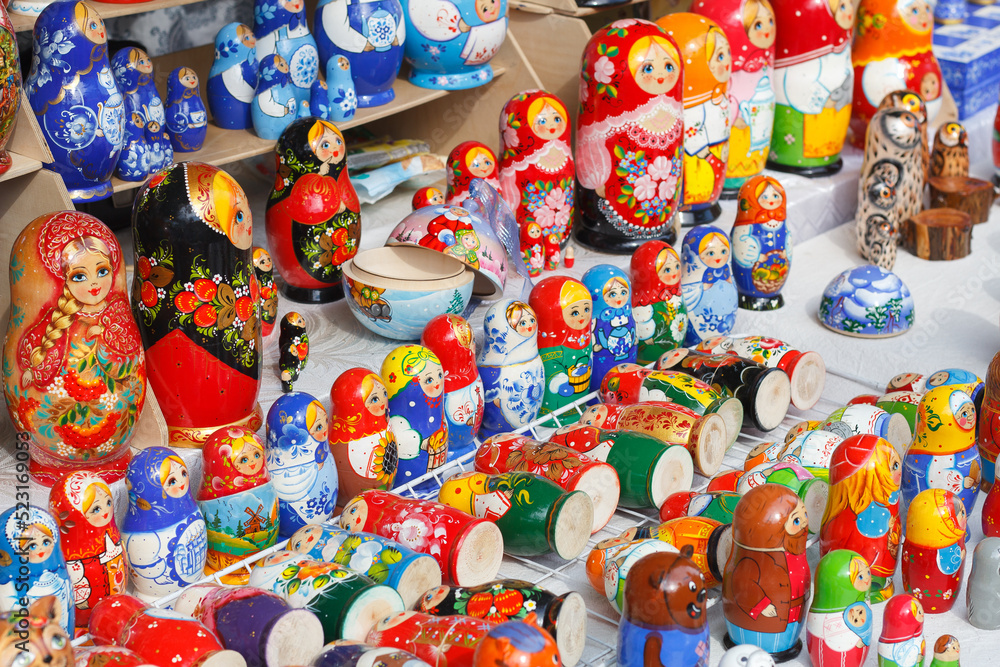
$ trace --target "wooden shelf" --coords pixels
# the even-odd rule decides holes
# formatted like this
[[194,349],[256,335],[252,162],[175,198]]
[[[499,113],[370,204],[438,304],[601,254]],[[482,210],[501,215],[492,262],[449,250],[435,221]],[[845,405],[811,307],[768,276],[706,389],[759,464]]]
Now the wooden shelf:
[[10,167],[4,174],[0,175],[0,182],[7,181],[38,170],[42,168],[42,162],[26,156],[10,151],[10,155],[12,159],[12,163]]
[[[142,13],[170,7],[193,4],[204,0],[149,0],[148,2],[116,3],[100,2],[88,0],[88,4],[94,7],[103,19]],[[11,13],[10,17],[16,32],[31,31],[36,17]]]

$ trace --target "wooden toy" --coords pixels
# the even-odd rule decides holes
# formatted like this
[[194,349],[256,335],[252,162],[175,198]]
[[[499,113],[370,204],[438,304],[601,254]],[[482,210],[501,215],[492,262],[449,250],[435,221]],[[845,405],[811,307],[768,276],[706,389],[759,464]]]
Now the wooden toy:
[[883,613],[883,625],[877,649],[879,667],[917,667],[924,664],[925,642],[923,635],[924,613],[921,602],[909,594],[901,594],[890,598]]
[[689,230],[684,237],[681,254],[682,278],[682,293],[689,320],[685,344],[692,346],[705,339],[730,333],[733,329],[738,308],[738,294],[733,281],[730,263],[731,248],[728,237],[718,228],[711,225],[704,225]]
[[605,549],[596,549],[591,552],[586,564],[586,571],[588,579],[598,592],[603,592],[614,610],[621,615],[624,604],[625,587],[631,568],[646,555],[659,552],[672,553],[679,553],[678,549],[669,543],[653,538],[646,538],[622,542],[616,540]]
[[469,186],[472,178],[482,178],[497,191],[501,190],[497,172],[497,159],[492,150],[483,143],[472,141],[466,141],[453,148],[448,157],[445,202],[446,206],[459,205],[470,196]]
[[961,390],[970,396],[978,409],[982,402],[985,385],[984,381],[975,374],[965,369],[953,368],[949,368],[936,371],[928,376],[925,385],[925,393],[931,389],[945,385],[949,385]]
[[915,316],[913,301],[910,291],[897,275],[878,266],[868,264],[843,271],[828,284],[824,291],[819,308],[820,323],[830,329],[852,337],[865,338],[882,338],[896,336],[906,332],[912,325]]
[[0,106],[0,174],[7,172],[12,164],[12,159],[5,147],[13,134],[14,123],[20,107],[22,86],[21,72],[15,31],[6,8],[0,8],[0,49],[3,55],[3,64],[0,73],[0,88],[4,101]]
[[972,563],[966,590],[966,599],[969,621],[975,627],[984,630],[1000,630],[1000,588],[997,584],[1000,576],[1000,538],[993,536],[986,536],[977,543],[972,558]]
[[707,590],[700,571],[690,560],[691,548],[685,548],[680,554],[656,553],[645,556],[634,565],[625,584],[624,604],[619,624],[617,662],[624,667],[644,667],[648,665],[676,665],[680,667],[694,667],[707,664],[709,653],[709,631],[706,606]]
[[633,288],[632,303],[638,345],[637,362],[644,365],[653,362],[666,351],[683,345],[687,327],[687,313],[681,293],[680,278],[680,259],[675,250],[667,243],[657,240],[650,240],[641,245],[632,255],[630,266],[630,277]]
[[780,485],[764,484],[748,491],[737,505],[733,522],[733,552],[726,565],[723,582],[723,608],[727,630],[726,641],[730,644],[754,643],[767,651],[779,661],[793,658],[801,651],[802,643],[798,638],[805,619],[805,605],[810,593],[810,571],[805,552],[808,524],[804,505],[794,492]]
[[[136,269],[133,285],[133,309],[146,353],[149,382],[168,426],[171,447],[200,447],[217,428],[230,425],[259,428],[263,418],[256,400],[260,386],[263,348],[257,311],[259,293],[252,262],[252,226],[250,208],[242,188],[226,172],[206,164],[187,161],[160,172],[140,188],[133,211],[132,223]],[[206,369],[192,378],[190,368]]]
[[829,487],[827,482],[815,477],[805,469],[793,462],[785,460],[774,464],[764,463],[746,472],[738,480],[735,491],[744,495],[751,489],[762,484],[778,484],[790,489],[798,495],[805,507],[807,516],[812,517],[809,531],[813,534],[820,532],[820,521],[828,501]]
[[139,667],[146,664],[138,654],[130,649],[117,646],[106,645],[104,646],[80,646],[73,649],[77,667]]
[[1000,351],[991,360],[988,368],[977,419],[978,432],[977,441],[981,457],[982,475],[982,486],[984,490],[989,490],[995,481],[996,462],[1000,449]]
[[918,373],[907,372],[898,374],[889,380],[886,386],[886,393],[897,391],[910,391],[922,395],[926,390],[926,376]]
[[784,284],[790,269],[792,249],[791,237],[785,225],[785,207],[786,197],[784,189],[775,178],[764,176],[755,176],[744,183],[740,190],[737,217],[730,235],[733,257],[733,275],[739,295],[739,307],[750,310],[773,310],[783,306],[784,301],[780,291]]
[[932,210],[943,210],[952,209],[969,216],[971,223],[977,225],[986,222],[996,195],[991,182],[967,176],[930,176],[928,180],[930,195],[930,206]]
[[959,594],[963,573],[967,520],[964,506],[957,495],[943,489],[932,488],[921,492],[910,502],[906,516],[906,529],[900,557],[900,565],[904,590],[920,600],[925,612],[935,614],[949,611]]
[[761,464],[766,463],[773,464],[779,461],[787,443],[782,441],[776,441],[774,442],[762,442],[755,446],[747,453],[743,466],[743,471],[748,471]]
[[807,616],[806,629],[806,639],[809,655],[814,665],[841,665],[845,667],[860,667],[864,664],[872,642],[873,626],[873,614],[867,600],[872,579],[871,572],[863,557],[858,553],[845,549],[837,549],[826,554],[820,561],[815,574],[815,594]]
[[124,133],[121,152],[116,169],[116,175],[123,180],[142,182],[151,174],[173,163],[173,150],[167,130],[164,106],[153,82],[153,64],[148,55],[137,47],[127,47],[116,52],[111,60],[111,65],[117,85],[124,97]]
[[635,362],[637,353],[636,324],[632,313],[631,290],[627,275],[620,269],[610,264],[600,264],[589,269],[582,277],[582,283],[589,290],[593,305],[592,333],[593,339],[593,359],[590,386],[591,391],[598,389],[607,372],[619,364]]
[[921,212],[903,221],[901,227],[901,245],[909,252],[923,259],[935,261],[959,259],[968,255],[971,251],[972,218],[965,212],[949,208],[933,208]]
[[309,341],[305,320],[298,312],[290,311],[284,315],[279,326],[279,376],[283,393],[292,392],[294,383],[304,369],[308,361]]
[[409,652],[391,647],[377,647],[358,641],[342,639],[334,641],[328,644],[313,658],[311,663],[312,667],[355,667],[356,665],[371,666],[378,664],[388,667],[431,667],[427,663]]
[[448,447],[448,426],[444,409],[444,374],[439,360],[429,349],[418,345],[407,345],[394,349],[383,361],[380,374],[388,393],[388,411],[390,427],[396,438],[398,455],[397,484],[406,483],[442,466],[446,462]]
[[[829,475],[833,454],[844,438],[837,434],[822,430],[812,430],[794,437],[787,442],[778,457],[780,461],[788,461],[801,466],[819,479],[829,482]],[[818,521],[814,527],[818,528]]]
[[875,406],[885,411],[890,414],[901,414],[905,419],[912,432],[916,430],[916,423],[919,403],[922,395],[915,392],[905,391],[893,392],[876,397]]
[[261,324],[262,335],[265,339],[273,330],[275,325],[278,306],[278,290],[274,280],[273,263],[269,252],[262,247],[254,246],[252,256],[254,270],[260,289],[259,316]]
[[435,667],[443,667],[459,665],[473,665],[473,657],[477,646],[495,625],[489,621],[463,616],[436,616],[414,611],[403,611],[378,621],[367,635],[366,642],[378,647],[393,647],[407,651]]
[[442,484],[439,494],[439,502],[465,513],[494,522],[503,534],[504,551],[513,555],[536,556],[552,552],[561,558],[569,560],[576,557],[585,547],[594,525],[594,504],[584,491],[565,491],[555,483],[540,475],[523,472],[510,472],[493,475],[471,471],[454,475]]
[[930,160],[930,170],[929,175],[933,177],[967,177],[969,173],[968,135],[965,129],[960,123],[954,122],[941,124],[935,136],[933,151]]
[[251,28],[235,21],[222,27],[215,37],[215,55],[207,84],[207,98],[213,121],[220,127],[227,129],[251,129],[253,124],[251,113],[251,107],[258,81],[258,61],[256,53],[256,39]]
[[535,625],[519,621],[508,621],[489,630],[476,647],[471,666],[476,667],[537,667],[562,664],[561,654],[552,636],[545,630]]
[[191,496],[188,472],[184,462],[170,450],[162,447],[152,447],[139,452],[129,465],[126,483],[129,505],[121,530],[133,588],[141,599],[154,600],[174,592],[203,577],[207,554],[207,528],[202,512]]
[[[659,238],[672,244],[678,236],[672,218],[680,205],[684,116],[682,100],[682,60],[677,45],[660,26],[645,21],[623,25],[615,22],[595,32],[587,42],[581,68],[581,90],[575,150],[579,196],[576,203],[581,215],[575,236],[580,243],[595,250],[628,254],[648,239]],[[663,121],[654,125],[643,120],[655,115]]]
[[181,153],[197,151],[203,146],[207,132],[207,111],[200,95],[199,79],[195,71],[187,66],[174,69],[169,76],[167,83],[166,113],[167,121],[166,125],[174,152]]
[[425,187],[417,190],[411,201],[412,209],[415,210],[428,206],[440,206],[445,204],[444,194],[441,190],[435,187]]
[[[49,595],[34,601],[27,607],[20,607],[18,613],[10,612],[0,612],[0,653],[3,657],[3,665],[23,667],[44,667],[51,664],[69,666],[74,664],[74,650],[71,644],[71,635],[61,626],[60,609],[57,599],[53,596]],[[79,649],[76,656],[80,656]]]
[[879,407],[863,404],[854,404],[837,409],[813,429],[825,430],[846,438],[852,435],[867,434],[879,436],[887,440],[902,453],[913,436],[903,415],[887,413]]
[[776,664],[774,658],[766,651],[752,644],[741,644],[733,647],[727,650],[719,664],[719,667],[772,667]]
[[354,118],[358,104],[357,96],[355,88],[349,59],[343,55],[329,58],[326,67],[326,77],[328,84],[328,105],[330,112],[330,120],[336,122],[343,122]]
[[934,645],[934,652],[930,667],[959,667],[959,663],[960,647],[958,639],[951,635],[944,634],[938,637]]
[[251,116],[255,133],[263,139],[271,141],[277,140],[288,125],[296,119],[296,114],[299,107],[296,97],[295,88],[290,79],[288,61],[275,53],[260,57],[261,53],[258,47],[259,75],[255,95],[251,104]]
[[26,226],[17,238],[11,257],[11,304],[19,315],[9,319],[4,346],[4,392],[8,413],[17,431],[27,438],[30,474],[34,480],[48,487],[68,472],[83,469],[102,475],[108,483],[122,479],[130,457],[129,444],[145,399],[147,367],[138,331],[128,307],[122,251],[113,232],[93,216],[70,210],[40,216]]
[[708,491],[704,492],[682,491],[671,494],[659,507],[659,519],[664,522],[686,516],[712,519],[723,524],[731,524],[734,511],[742,495],[732,491]]
[[293,89],[294,97],[299,105],[309,100],[311,86],[318,76],[320,63],[315,40],[309,31],[303,0],[254,0],[254,33],[257,39],[256,56],[262,66],[266,57],[273,54],[281,57],[288,65],[289,82]]

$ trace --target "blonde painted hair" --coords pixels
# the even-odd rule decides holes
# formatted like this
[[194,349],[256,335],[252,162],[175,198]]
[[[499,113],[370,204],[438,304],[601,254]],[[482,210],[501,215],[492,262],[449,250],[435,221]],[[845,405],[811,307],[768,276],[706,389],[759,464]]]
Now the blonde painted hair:
[[830,486],[828,501],[822,523],[824,524],[832,517],[849,508],[857,516],[874,501],[884,505],[889,505],[888,496],[900,488],[891,480],[890,462],[895,451],[887,442],[881,440],[875,447],[872,457],[876,463],[873,470],[866,465],[852,475]]
[[562,103],[553,97],[549,96],[542,96],[532,102],[529,106],[527,113],[528,124],[533,125],[536,118],[546,105],[548,105],[560,114],[564,121],[568,118],[566,110]]
[[534,316],[535,314],[533,310],[530,306],[522,302],[515,301],[507,306],[505,315],[508,322],[512,328],[516,328],[517,325],[521,317],[522,313],[528,313]]
[[747,0],[743,13],[743,22],[744,30],[748,33],[759,13],[761,8],[765,9],[770,13],[773,18],[774,12],[768,0]]
[[102,481],[90,483],[84,492],[81,508],[83,513],[86,514],[93,504],[96,499],[96,493],[98,489],[102,489],[110,498],[112,496],[110,488]]
[[602,295],[606,297],[608,291],[612,289],[615,285],[619,285],[627,291],[631,291],[628,285],[625,280],[620,277],[616,276],[607,281],[604,285],[602,289]]
[[317,419],[320,414],[325,414],[325,410],[322,405],[318,400],[314,400],[307,406],[306,413],[306,422],[307,430],[311,430]]
[[186,469],[186,467],[182,459],[174,455],[166,457],[160,465],[159,476],[161,486],[165,483],[170,471],[170,464],[171,462],[179,464]]
[[634,79],[641,64],[645,62],[645,56],[651,48],[658,48],[665,52],[672,61],[679,66],[680,62],[680,57],[675,47],[665,37],[654,35],[640,38],[635,42],[629,50],[627,61],[630,73]]

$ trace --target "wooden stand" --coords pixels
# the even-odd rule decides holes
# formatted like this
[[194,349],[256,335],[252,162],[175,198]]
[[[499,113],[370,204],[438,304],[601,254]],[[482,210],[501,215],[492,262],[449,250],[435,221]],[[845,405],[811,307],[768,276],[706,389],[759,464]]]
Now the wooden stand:
[[934,261],[959,259],[968,255],[971,251],[972,222],[968,213],[949,208],[935,208],[925,210],[913,217],[906,219],[901,226],[901,244],[907,251],[921,258]]
[[931,209],[950,208],[969,214],[972,224],[979,224],[987,221],[990,209],[996,196],[993,184],[988,181],[970,177],[929,177]]

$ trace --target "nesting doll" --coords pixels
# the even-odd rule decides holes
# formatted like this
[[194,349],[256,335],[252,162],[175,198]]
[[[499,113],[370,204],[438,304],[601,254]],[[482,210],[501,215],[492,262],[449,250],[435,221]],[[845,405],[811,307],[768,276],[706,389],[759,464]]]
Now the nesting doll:
[[[544,390],[540,414],[544,415],[567,405],[588,392],[592,371],[592,340],[591,327],[593,303],[587,288],[577,280],[564,276],[552,276],[541,281],[532,289],[529,301],[538,318],[538,348],[544,371]],[[567,414],[565,423],[575,422],[576,414]]]
[[358,105],[358,101],[349,59],[344,56],[330,57],[326,67],[326,73],[328,100],[331,121],[342,122],[354,117]]
[[979,409],[977,442],[981,456],[982,476],[982,486],[984,490],[989,490],[994,483],[996,462],[1000,449],[1000,352],[998,352],[990,362],[986,376],[981,407]]
[[318,399],[307,393],[293,392],[281,396],[273,403],[267,414],[266,466],[279,501],[279,537],[287,537],[308,523],[327,521],[333,513],[338,495],[338,471],[328,443],[328,421],[327,412]]
[[894,267],[901,223],[898,211],[899,197],[896,189],[905,168],[898,160],[888,158],[878,161],[859,181],[859,206],[855,216],[856,226],[856,242],[859,253],[868,261],[888,270]]
[[591,391],[599,388],[606,373],[614,367],[623,363],[634,363],[637,358],[636,323],[632,312],[631,289],[627,275],[621,269],[609,264],[601,264],[588,270],[582,278],[583,284],[588,288],[594,305],[592,330],[593,340],[593,359],[590,385]]
[[[218,427],[229,425],[259,427],[263,417],[256,401],[261,379],[262,343],[258,315],[259,287],[252,262],[252,222],[249,204],[241,187],[226,172],[205,163],[180,163],[158,173],[139,189],[133,211],[132,225],[136,268],[132,290],[132,306],[145,348],[150,383],[168,426],[171,446],[192,447],[201,445]],[[193,378],[190,368],[204,369]]]
[[[317,117],[323,120],[329,121],[334,120],[330,114],[330,107],[328,87],[325,80],[324,76],[321,71],[319,76],[313,83],[310,88],[310,98],[307,110],[309,114]],[[304,112],[299,115],[306,115]]]
[[683,345],[687,327],[687,313],[681,293],[681,269],[679,256],[669,244],[657,239],[646,242],[633,253],[630,264],[630,273],[632,288],[632,307],[636,325],[636,336],[638,344],[637,362],[644,365],[656,361],[664,352]]
[[485,404],[481,430],[485,437],[521,428],[536,418],[542,404],[545,381],[545,373],[537,342],[538,326],[534,310],[528,304],[512,299],[504,299],[491,306],[485,317],[484,324],[485,340],[475,360],[483,383]]
[[16,33],[5,8],[0,8],[0,65],[0,91],[4,100],[0,103],[0,174],[5,173],[11,167],[12,159],[5,147],[13,133],[14,123],[20,107],[22,84]]
[[398,462],[396,483],[400,486],[441,466],[446,462],[448,450],[448,423],[445,413],[444,388],[444,374],[439,358],[428,348],[418,345],[404,345],[393,350],[382,363],[380,374],[388,395],[389,424],[397,443]]
[[686,310],[689,318],[685,341],[685,345],[694,345],[704,339],[727,334],[733,330],[738,308],[738,293],[734,283],[730,264],[731,248],[728,237],[718,228],[708,224],[688,231],[684,237],[681,253],[681,288]]
[[774,10],[768,0],[734,0],[727,2],[697,0],[692,4],[691,11],[715,21],[725,33],[732,53],[731,74],[728,84],[728,98],[730,129],[728,156],[722,198],[736,198],[740,188],[748,178],[758,174],[763,170],[770,148],[775,107],[774,76],[775,41],[776,35]]
[[309,341],[304,318],[298,313],[293,311],[286,314],[280,322],[279,339],[279,368],[282,392],[286,393],[293,391],[293,384],[304,369],[308,360]]
[[471,663],[471,667],[531,667],[545,665],[558,665],[562,664],[559,650],[553,637],[545,630],[535,625],[519,621],[508,621],[490,629],[477,645]]
[[934,644],[933,657],[929,667],[959,667],[960,645],[958,639],[951,635],[946,634],[938,637]]
[[501,190],[498,177],[496,156],[491,149],[484,144],[474,141],[466,141],[453,148],[447,159],[447,187],[444,201],[448,205],[460,205],[463,201],[471,196],[469,190],[470,183],[473,178],[482,178],[497,191]]
[[261,247],[253,246],[252,259],[260,291],[259,314],[261,325],[262,336],[266,338],[273,331],[278,307],[278,293],[273,274],[273,262],[269,252]]
[[135,651],[121,646],[103,645],[105,646],[91,646],[73,647],[77,667],[140,667],[146,663]]
[[826,554],[820,561],[815,574],[815,594],[808,613],[806,627],[807,649],[813,664],[818,667],[861,667],[864,663],[871,644],[873,632],[873,612],[867,601],[872,578],[870,569],[864,558],[857,553],[846,549],[837,549]]
[[[49,595],[21,606],[15,611],[0,612],[0,648],[5,666],[32,667],[45,667],[49,665],[74,665],[74,659],[84,660],[82,649],[75,649],[71,644],[72,631],[68,632],[60,625],[63,621],[58,603],[54,596]],[[137,667],[142,661],[137,661],[120,667]],[[81,662],[88,667],[91,663]],[[102,665],[114,663],[101,662]]]
[[943,613],[951,609],[960,591],[964,567],[967,518],[965,507],[957,495],[945,490],[933,488],[920,492],[909,504],[906,515],[906,529],[900,557],[900,566],[904,590],[918,599],[927,613]]
[[329,432],[330,451],[333,455],[339,479],[338,497],[343,501],[351,499],[364,490],[371,488],[387,491],[394,487],[398,459],[397,442],[388,420],[387,408],[388,404],[386,387],[379,375],[365,368],[352,368],[339,375],[331,387],[331,418]]
[[283,131],[275,149],[277,176],[266,208],[266,226],[269,246],[277,269],[283,278],[282,293],[293,300],[306,303],[323,303],[343,298],[342,265],[357,253],[361,232],[360,205],[347,169],[345,140],[335,124],[313,117],[294,121]]
[[206,522],[201,511],[191,495],[188,471],[183,461],[168,449],[161,447],[152,447],[137,454],[130,463],[126,484],[129,491],[129,506],[121,529],[132,583],[140,599],[155,600],[203,578],[207,554]]
[[849,549],[860,554],[870,566],[872,577],[871,596],[873,602],[881,602],[891,597],[902,528],[899,516],[899,488],[902,475],[902,463],[895,449],[888,441],[873,435],[857,435],[848,438],[837,446],[830,461],[829,494],[820,532],[820,550],[823,555],[837,549]]
[[473,659],[478,646],[489,631],[497,626],[489,621],[457,615],[439,617],[413,611],[403,611],[381,619],[372,627],[365,640],[369,644],[382,647],[394,647],[411,653],[434,667],[474,666]]
[[179,67],[172,71],[167,82],[167,95],[166,106],[167,128],[170,135],[173,150],[178,153],[197,151],[203,146],[207,131],[207,112],[200,95],[199,79],[195,71],[189,67]]
[[251,129],[253,124],[251,108],[258,81],[258,61],[256,53],[256,39],[251,28],[244,24],[233,22],[220,29],[215,38],[215,56],[209,75],[207,86],[208,107],[216,124],[225,129]]
[[969,622],[977,628],[984,630],[1000,630],[1000,537],[985,537],[976,545],[972,558],[972,562],[966,594]]
[[878,642],[877,650],[879,667],[918,667],[924,665],[925,641],[923,636],[924,612],[919,600],[909,594],[901,594],[890,598],[883,613],[883,626]]
[[851,60],[851,38],[854,26],[854,4],[849,0],[772,0],[776,25],[774,80],[776,105],[768,166],[776,170],[795,173],[811,177],[837,173],[843,164],[839,156],[845,140],[850,119],[854,76]]
[[259,60],[258,81],[251,107],[251,117],[255,133],[264,140],[277,140],[286,127],[295,119],[299,105],[295,95],[295,89],[290,80],[288,62],[278,54],[270,54]]
[[114,517],[113,499],[110,488],[101,477],[86,471],[76,471],[60,479],[50,493],[49,508],[62,533],[60,543],[72,584],[77,624],[82,627],[86,626],[91,611],[96,603],[105,597],[125,592],[128,576],[128,569],[123,549],[121,535]]
[[448,423],[448,460],[458,459],[476,448],[475,438],[483,421],[484,409],[484,385],[477,368],[474,334],[467,320],[459,315],[442,314],[433,318],[427,323],[421,336],[421,344],[432,351],[440,360],[444,374],[445,412]]
[[137,47],[127,47],[116,52],[111,61],[111,65],[117,85],[124,97],[124,132],[123,145],[116,170],[116,175],[123,180],[142,182],[153,173],[173,163],[173,150],[165,123],[166,117],[163,104],[153,81],[153,64],[148,55]]
[[431,667],[428,663],[418,658],[412,653],[392,647],[376,647],[359,641],[342,639],[329,643],[316,655],[311,664],[317,667],[352,667],[356,665],[368,666],[373,665],[385,665],[385,667]]
[[112,194],[111,177],[118,162],[124,138],[124,100],[115,82],[108,57],[105,25],[95,8],[84,1],[54,3],[46,6],[35,21],[33,43],[35,51],[25,88],[29,101],[54,158],[46,167],[61,176],[74,202],[81,203],[107,198]]
[[933,151],[930,157],[930,163],[929,176],[940,177],[967,177],[969,173],[969,159],[968,134],[963,126],[955,121],[942,124],[935,135]]
[[627,20],[617,21],[595,32],[585,47],[581,71],[581,103],[574,155],[579,186],[576,204],[582,216],[575,235],[581,244],[600,250],[627,254],[649,238],[661,238],[671,244],[678,238],[673,219],[681,201],[682,147],[685,120],[682,99],[682,60],[675,41],[653,22]]
[[318,76],[320,63],[315,38],[310,34],[303,0],[255,0],[254,13],[254,33],[257,39],[256,52],[258,61],[262,66],[266,57],[273,54],[279,55],[287,64],[289,83],[293,88],[293,94],[298,104],[309,101],[311,86]]
[[67,564],[60,547],[59,527],[54,518],[47,512],[33,505],[25,511],[23,502],[20,507],[13,507],[0,514],[0,525],[4,529],[0,539],[0,558],[5,564],[0,571],[0,613],[18,610],[47,596],[54,596],[59,625],[70,635],[74,634],[75,622],[74,588],[67,570]]
[[428,206],[440,206],[445,204],[444,194],[436,187],[429,186],[418,189],[414,194],[411,200],[412,209],[415,210]]
[[786,197],[784,189],[775,178],[760,175],[746,181],[740,190],[737,216],[731,234],[733,276],[739,293],[739,307],[750,310],[771,310],[783,307],[784,301],[780,292],[787,278],[791,263],[792,249],[791,235],[785,223],[786,213]]

